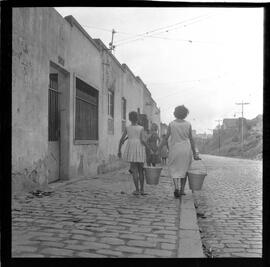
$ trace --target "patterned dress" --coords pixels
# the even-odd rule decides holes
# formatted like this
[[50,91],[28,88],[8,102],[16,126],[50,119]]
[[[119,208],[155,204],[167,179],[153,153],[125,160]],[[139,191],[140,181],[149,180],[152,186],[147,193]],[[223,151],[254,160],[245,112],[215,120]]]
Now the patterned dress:
[[123,160],[130,162],[137,162],[144,163],[146,159],[145,148],[143,144],[141,143],[140,136],[141,132],[143,129],[143,127],[139,125],[131,125],[127,127],[127,132],[128,138],[126,146],[123,155]]
[[189,139],[190,123],[184,120],[181,121],[175,120],[169,124],[171,129],[171,135],[169,141],[169,148],[168,167],[171,178],[185,178],[187,172],[192,162],[192,153],[190,141]]

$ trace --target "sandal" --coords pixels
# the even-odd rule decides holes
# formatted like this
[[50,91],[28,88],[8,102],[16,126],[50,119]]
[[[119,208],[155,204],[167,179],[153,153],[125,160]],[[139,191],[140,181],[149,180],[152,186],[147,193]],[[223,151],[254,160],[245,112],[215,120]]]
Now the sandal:
[[148,195],[148,193],[143,192],[145,191],[140,191],[140,194],[143,195]]
[[131,194],[135,195],[139,195],[141,193],[139,191],[135,191]]

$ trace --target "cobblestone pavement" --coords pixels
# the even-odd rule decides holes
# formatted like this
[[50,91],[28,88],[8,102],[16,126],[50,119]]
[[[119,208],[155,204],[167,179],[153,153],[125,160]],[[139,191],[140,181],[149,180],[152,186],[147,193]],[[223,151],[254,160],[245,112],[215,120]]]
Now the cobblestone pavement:
[[199,226],[201,230],[201,236],[203,244],[209,249],[211,249],[214,257],[262,257],[262,162],[258,161],[201,155],[208,169],[208,174],[205,179],[202,191],[195,191],[194,196],[198,205],[197,212]]
[[179,200],[173,199],[171,181],[162,175],[159,185],[145,185],[145,191],[149,194],[145,196],[134,196],[130,193],[133,191],[132,177],[125,171],[111,173],[95,179],[82,180],[75,183],[65,185],[55,190],[50,196],[27,198],[23,196],[14,198],[12,202],[12,257],[150,257],[176,257],[178,246],[179,212]]

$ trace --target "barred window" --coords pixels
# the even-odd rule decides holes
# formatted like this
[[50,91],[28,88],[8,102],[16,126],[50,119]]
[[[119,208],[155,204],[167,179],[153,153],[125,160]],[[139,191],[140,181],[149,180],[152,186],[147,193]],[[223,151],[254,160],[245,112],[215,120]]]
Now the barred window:
[[49,81],[48,100],[48,141],[58,141],[59,139],[59,116],[58,95],[59,94],[58,87],[58,74],[56,73],[51,73],[49,77]]
[[81,80],[76,77],[76,105],[75,128],[75,140],[98,140],[98,91]]

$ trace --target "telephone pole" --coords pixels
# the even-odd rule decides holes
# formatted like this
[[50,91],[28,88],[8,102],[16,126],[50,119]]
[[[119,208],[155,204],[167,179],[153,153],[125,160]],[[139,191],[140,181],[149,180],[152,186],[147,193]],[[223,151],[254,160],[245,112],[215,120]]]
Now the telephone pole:
[[113,44],[114,39],[114,35],[116,32],[113,28],[112,31],[112,38],[110,43],[109,44],[109,49],[112,53],[114,51],[115,47]]
[[243,150],[244,136],[243,126],[244,114],[244,108],[243,110],[244,105],[251,104],[249,103],[245,103],[244,104],[243,99],[241,103],[234,103],[237,105],[242,105],[242,115],[241,122],[242,120],[241,125],[241,151],[243,154]]
[[218,127],[219,141],[219,156],[220,154],[221,140],[220,135],[220,127],[221,129],[220,122],[223,120],[214,120],[217,121],[219,123]]

